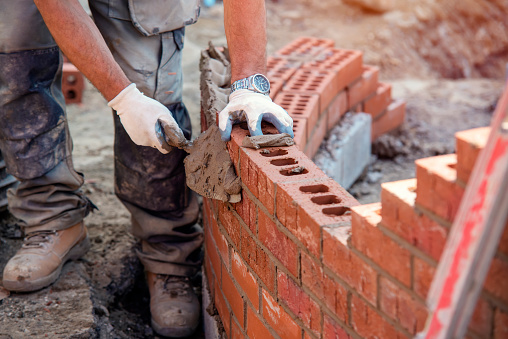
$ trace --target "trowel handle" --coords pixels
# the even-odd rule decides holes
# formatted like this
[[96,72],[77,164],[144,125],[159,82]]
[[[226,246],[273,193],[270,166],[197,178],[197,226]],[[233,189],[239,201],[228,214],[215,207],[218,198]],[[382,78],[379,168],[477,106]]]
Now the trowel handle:
[[[155,127],[156,133],[158,139],[165,148],[165,144],[166,145],[171,148],[172,147],[176,147],[190,153],[190,149],[192,146],[192,142],[184,138],[182,139],[177,136],[182,133],[176,133],[175,126],[169,125],[165,120],[158,119],[157,123]],[[176,128],[180,128],[177,125]]]

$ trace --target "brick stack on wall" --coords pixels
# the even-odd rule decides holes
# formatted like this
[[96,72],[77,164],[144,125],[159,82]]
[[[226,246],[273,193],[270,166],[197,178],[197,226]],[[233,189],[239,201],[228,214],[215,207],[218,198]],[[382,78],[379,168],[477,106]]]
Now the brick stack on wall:
[[[246,128],[238,125],[233,128],[232,139],[228,146],[237,173],[242,178],[242,202],[234,204],[204,199],[205,256],[204,269],[209,291],[226,338],[411,338],[423,328],[427,315],[425,299],[465,186],[482,142],[479,132],[465,132],[457,135],[457,154],[417,160],[417,179],[383,184],[381,203],[361,205],[339,185],[328,177],[297,147],[274,147],[257,150],[241,147],[242,141],[248,134]],[[469,328],[468,338],[506,338],[508,334],[508,252],[508,235],[505,231]],[[205,94],[202,122],[210,119],[221,108],[216,97]],[[202,81],[202,91],[222,91],[208,81]],[[277,133],[272,127],[264,126],[264,133]],[[202,74],[207,72],[202,61]]]

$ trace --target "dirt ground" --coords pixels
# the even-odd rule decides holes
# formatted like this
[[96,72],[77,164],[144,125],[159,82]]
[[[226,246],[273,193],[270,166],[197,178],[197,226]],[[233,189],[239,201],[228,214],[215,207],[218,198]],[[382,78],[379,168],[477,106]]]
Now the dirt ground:
[[[508,23],[492,23],[474,32],[467,31],[468,13],[456,17],[448,15],[449,11],[445,9],[436,14],[433,1],[392,1],[391,10],[384,13],[372,12],[334,0],[317,1],[305,0],[267,2],[268,36],[268,55],[299,36],[313,36],[333,39],[338,47],[363,50],[365,63],[381,66],[381,80],[393,84],[393,96],[407,101],[407,120],[399,130],[381,138],[374,143],[371,163],[365,174],[350,190],[363,203],[379,201],[380,183],[414,177],[414,160],[421,157],[454,152],[454,132],[470,128],[488,125],[496,102],[502,90],[504,74],[504,64],[508,59],[508,41],[499,28]],[[74,144],[74,162],[77,169],[85,174],[86,182],[83,190],[100,209],[85,220],[94,246],[81,262],[66,265],[75,268],[85,285],[89,285],[92,319],[89,328],[81,337],[108,338],[147,338],[156,337],[151,329],[148,304],[149,298],[144,281],[142,268],[133,253],[135,241],[129,232],[130,223],[129,214],[116,198],[113,191],[113,124],[111,112],[102,96],[88,83],[82,104],[68,106],[68,117]],[[198,63],[200,51],[212,40],[216,44],[225,44],[221,4],[203,9],[198,23],[187,28],[184,55],[184,100],[192,116],[194,136],[198,134],[200,104]],[[3,212],[0,227],[0,270],[20,243],[21,234],[15,220]],[[0,324],[22,332],[27,325],[13,320],[31,297],[26,295],[12,295],[0,302],[0,310],[12,310],[13,317],[0,315]],[[487,1],[496,8],[481,9],[471,15],[479,26],[488,19],[484,16],[506,10],[501,2]],[[478,37],[486,45],[477,53],[471,53],[469,47],[472,43],[468,34]],[[465,27],[463,34],[457,34],[457,27]],[[35,337],[44,337],[44,327]],[[0,338],[10,337],[0,329]],[[204,337],[201,329],[194,338]],[[47,298],[48,292],[39,292]],[[56,323],[61,319],[52,318]]]

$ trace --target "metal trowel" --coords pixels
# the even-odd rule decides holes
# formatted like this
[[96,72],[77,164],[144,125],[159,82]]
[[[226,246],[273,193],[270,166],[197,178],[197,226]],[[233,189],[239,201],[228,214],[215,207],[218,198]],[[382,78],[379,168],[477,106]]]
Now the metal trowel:
[[241,183],[240,178],[236,175],[234,166],[226,147],[226,143],[221,139],[220,132],[216,125],[211,126],[193,141],[187,140],[183,143],[176,139],[174,131],[172,127],[162,120],[158,120],[158,125],[156,131],[159,138],[163,143],[167,143],[166,148],[169,152],[173,146],[179,148],[190,154],[184,160],[186,175],[186,182],[189,188],[201,195],[208,198],[234,203],[241,201]]

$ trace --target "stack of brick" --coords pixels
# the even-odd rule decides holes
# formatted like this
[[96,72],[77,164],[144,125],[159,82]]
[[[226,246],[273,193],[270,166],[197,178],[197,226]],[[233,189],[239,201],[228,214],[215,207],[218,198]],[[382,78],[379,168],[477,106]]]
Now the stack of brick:
[[402,124],[405,116],[405,103],[401,101],[393,101],[391,97],[391,85],[378,81],[379,67],[363,65],[361,51],[334,48],[333,40],[302,37],[282,48],[273,56],[268,58],[267,74],[272,86],[271,96],[275,102],[285,108],[294,120],[295,142],[308,157],[313,157],[328,131],[336,125],[347,111],[366,112],[372,116],[372,140]]
[[[249,134],[245,127],[235,126],[228,147],[237,172],[242,181],[242,202],[234,204],[205,199],[203,203],[206,253],[204,263],[207,286],[223,326],[226,338],[401,338],[411,338],[423,328],[427,315],[425,299],[471,170],[488,132],[484,129],[457,134],[457,154],[417,160],[417,179],[383,184],[381,203],[361,205],[338,184],[327,176],[297,147],[273,147],[257,150],[241,147],[243,139]],[[508,279],[508,232],[505,231],[469,328],[468,338],[505,338],[508,334],[508,290],[505,286]],[[217,100],[209,100],[209,104],[203,106],[203,121],[213,118],[220,108]],[[275,128],[264,126],[264,133],[276,133]]]

